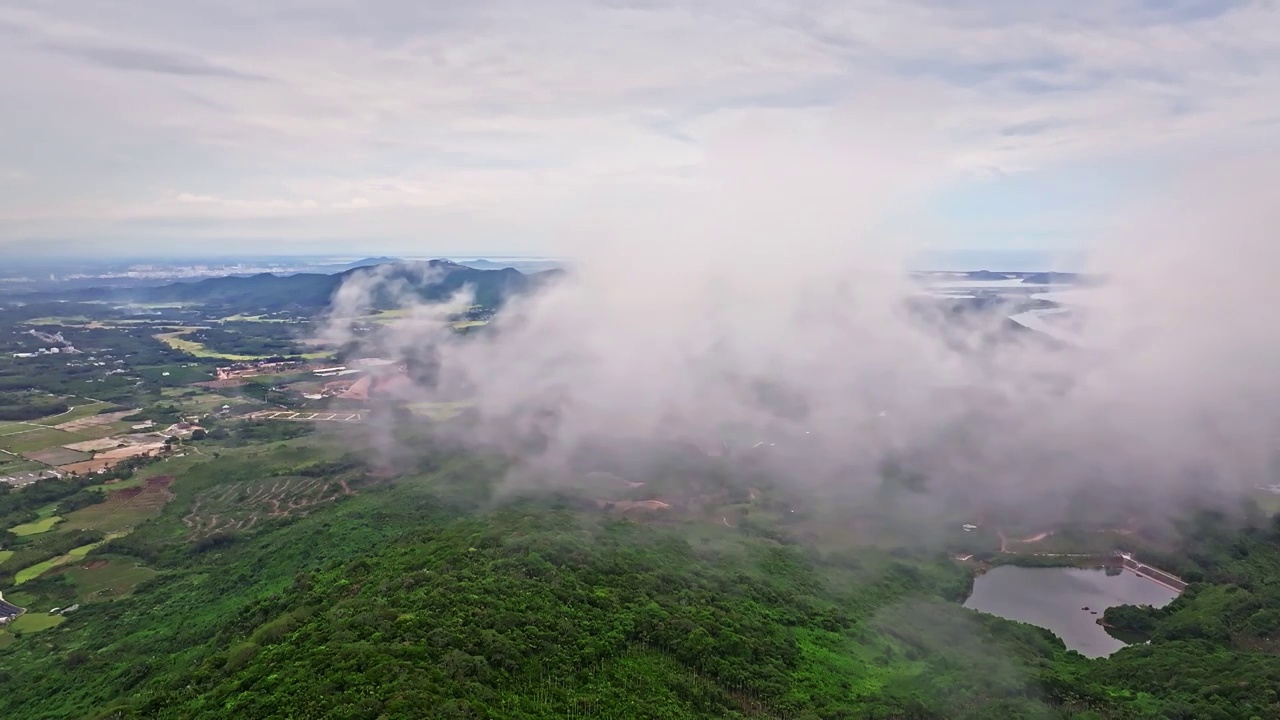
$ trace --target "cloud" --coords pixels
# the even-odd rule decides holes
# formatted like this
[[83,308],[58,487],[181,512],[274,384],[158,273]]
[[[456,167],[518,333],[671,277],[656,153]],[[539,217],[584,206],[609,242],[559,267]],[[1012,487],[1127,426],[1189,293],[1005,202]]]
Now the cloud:
[[[55,13],[39,5],[0,9],[0,21],[16,38],[0,49],[0,61],[27,69],[0,79],[0,90],[16,110],[0,119],[0,162],[30,176],[30,195],[0,198],[0,242],[57,232],[17,222],[39,205],[42,218],[75,218],[78,236],[121,234],[119,218],[152,217],[174,188],[199,187],[218,197],[310,199],[325,207],[364,197],[371,208],[346,207],[353,232],[404,246],[418,243],[421,228],[447,221],[459,242],[532,252],[540,241],[532,237],[572,231],[584,191],[631,192],[643,208],[670,188],[706,180],[706,129],[728,117],[783,117],[788,132],[802,135],[813,118],[843,107],[873,108],[886,102],[930,119],[938,176],[946,182],[967,183],[976,172],[1011,175],[1085,162],[1159,166],[1240,142],[1276,142],[1276,129],[1262,122],[1280,114],[1280,59],[1274,35],[1275,11],[1263,3],[1088,2],[1051,6],[1003,1],[968,5],[921,0],[877,3],[554,0],[534,6],[510,0],[457,4],[341,0],[303,8],[275,8],[243,0],[195,5],[142,0],[108,12],[87,0],[72,0]],[[232,203],[184,206],[201,218],[220,208],[219,230],[257,238],[269,232]],[[334,223],[306,223],[304,212],[290,226],[291,238],[323,235]],[[491,219],[495,208],[504,215],[499,232]],[[1045,234],[1048,220],[1023,234]],[[421,189],[393,193],[375,185]]]
[[82,46],[50,42],[41,46],[46,50],[75,57],[109,68],[124,70],[197,77],[201,76],[256,81],[267,80],[264,76],[237,70],[217,64],[199,56],[182,53],[126,47]]
[[[956,319],[913,304],[920,292],[901,272],[915,247],[879,237],[877,218],[933,181],[927,123],[911,127],[892,115],[874,123],[860,113],[858,123],[839,113],[811,121],[820,143],[775,143],[762,152],[746,152],[779,128],[768,123],[732,124],[710,142],[714,191],[671,200],[632,226],[591,227],[561,247],[576,259],[570,275],[543,293],[504,309],[488,333],[457,338],[439,316],[446,312],[367,274],[343,287],[344,319],[377,298],[398,297],[411,319],[372,335],[349,335],[341,318],[330,327],[329,339],[356,342],[356,354],[379,355],[422,371],[397,397],[408,402],[471,398],[478,416],[464,437],[495,444],[526,465],[510,479],[521,484],[563,465],[584,442],[598,438],[684,439],[708,448],[734,428],[792,449],[752,464],[795,490],[844,495],[875,492],[888,458],[930,478],[926,501],[950,508],[1016,506],[1026,522],[1077,519],[1080,498],[1108,498],[1102,509],[1155,514],[1199,493],[1233,498],[1273,479],[1280,419],[1280,326],[1268,320],[1280,294],[1265,272],[1280,260],[1272,235],[1279,218],[1268,192],[1278,177],[1275,153],[1217,159],[1159,184],[1146,203],[1134,205],[1089,267],[1109,280],[1078,313],[1077,345],[1063,350],[1005,330],[1008,309]],[[591,205],[607,212],[607,197]]]

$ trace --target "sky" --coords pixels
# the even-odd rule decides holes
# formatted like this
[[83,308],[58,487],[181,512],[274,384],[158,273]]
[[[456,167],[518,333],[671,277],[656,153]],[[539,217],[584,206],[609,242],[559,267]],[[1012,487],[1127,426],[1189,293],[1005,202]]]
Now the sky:
[[[767,225],[783,248],[793,219],[806,213],[839,214],[844,198],[860,204],[859,223],[844,229],[943,251],[986,249],[1071,253],[1104,237],[1115,215],[1211,157],[1252,152],[1280,141],[1280,23],[1274,3],[1209,0],[1081,0],[1069,2],[902,0],[578,0],[442,2],[438,0],[294,1],[0,0],[0,97],[0,253],[26,255],[147,253],[560,254],[617,230],[703,222],[698,204],[717,201],[721,220],[738,207],[778,206]],[[811,188],[824,199],[810,203],[795,187]]]

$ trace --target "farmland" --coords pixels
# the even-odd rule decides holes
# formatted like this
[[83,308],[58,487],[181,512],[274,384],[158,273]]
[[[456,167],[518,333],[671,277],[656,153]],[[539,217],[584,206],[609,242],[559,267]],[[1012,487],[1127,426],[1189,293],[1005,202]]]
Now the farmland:
[[67,515],[64,524],[66,528],[95,530],[107,533],[118,533],[127,532],[142,521],[156,516],[174,496],[168,489],[173,477],[158,476],[146,480],[142,485],[111,490],[104,502],[79,509]]
[[314,505],[331,502],[351,492],[345,483],[314,477],[276,477],[267,479],[230,483],[212,488],[197,495],[190,511],[181,521],[189,528],[192,537],[206,536],[220,531],[248,530],[264,519],[276,518],[307,514]]
[[26,523],[12,527],[10,530],[16,536],[23,537],[47,532],[55,527],[58,523],[62,522],[63,518],[54,514],[53,516],[46,517],[32,523]]
[[158,334],[154,337],[172,348],[189,354],[196,357],[209,358],[236,361],[249,361],[262,359],[279,355],[285,355],[310,359],[331,357],[332,353],[328,352],[316,352],[302,353],[291,351],[279,353],[252,354],[221,352],[210,349],[200,342],[189,337],[194,332],[201,330],[209,330],[209,328],[193,328],[179,331]]
[[158,334],[154,337],[172,348],[189,354],[196,357],[212,358],[237,361],[259,360],[259,356],[222,353],[211,351],[206,348],[200,343],[185,337],[192,331],[184,330],[180,331]]

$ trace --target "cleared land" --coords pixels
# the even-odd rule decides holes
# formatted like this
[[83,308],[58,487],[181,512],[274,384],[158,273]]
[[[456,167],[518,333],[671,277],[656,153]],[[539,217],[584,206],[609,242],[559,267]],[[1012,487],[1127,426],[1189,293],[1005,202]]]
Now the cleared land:
[[120,422],[126,417],[138,412],[137,408],[132,410],[124,410],[107,413],[97,413],[76,418],[64,419],[52,427],[69,432],[76,432],[109,425]]
[[318,411],[314,412],[306,411],[258,411],[245,416],[252,419],[328,422],[342,422],[357,423],[363,421],[363,411],[344,411],[338,412]]
[[24,453],[23,455],[30,460],[47,465],[54,466],[67,465],[88,460],[92,458],[91,454],[62,447],[53,447]]
[[304,515],[315,505],[333,501],[345,494],[353,493],[345,483],[314,477],[278,477],[255,481],[235,482],[213,488],[197,495],[191,510],[181,521],[188,527],[193,538],[209,535],[218,531],[250,529],[262,519]]

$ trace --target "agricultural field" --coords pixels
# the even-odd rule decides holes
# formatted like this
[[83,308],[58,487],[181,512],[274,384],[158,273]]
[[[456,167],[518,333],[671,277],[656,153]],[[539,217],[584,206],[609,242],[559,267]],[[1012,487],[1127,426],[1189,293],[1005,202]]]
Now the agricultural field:
[[63,526],[67,529],[89,529],[109,533],[126,533],[139,523],[158,515],[164,506],[174,497],[168,488],[174,478],[170,476],[155,476],[144,481],[142,485],[122,488],[113,484],[107,498],[104,502],[79,509],[67,515]]
[[64,519],[56,515],[58,503],[54,502],[35,510],[40,520],[15,526],[9,529],[16,535],[22,537],[47,532]]
[[37,521],[14,526],[10,530],[15,536],[24,537],[50,531],[59,523],[63,521],[62,517],[55,515],[44,517]]
[[[93,417],[105,409],[112,407],[112,403],[75,398],[66,398],[67,402],[72,403],[72,408],[66,412],[33,421],[38,424],[50,426],[58,425],[83,418]],[[78,402],[83,404],[74,404]]]
[[40,463],[30,461],[20,456],[10,455],[6,453],[0,453],[0,476],[8,475],[18,473],[37,471],[45,469]]
[[[209,349],[203,344],[188,337],[193,331],[207,328],[192,328],[183,331],[158,334],[154,337],[172,348],[189,354],[196,357],[210,358],[234,361],[249,361],[262,359],[275,356],[275,354],[241,354],[220,352]],[[301,357],[307,359],[314,359],[332,357],[332,352],[322,352],[300,353],[290,352],[286,355]]]
[[140,368],[136,370],[138,376],[147,381],[170,387],[182,386],[197,382],[211,381],[215,376],[211,365],[202,366],[190,363],[176,363],[172,364]]
[[207,536],[219,531],[247,530],[265,519],[307,514],[313,506],[334,501],[352,492],[345,482],[315,477],[274,477],[261,480],[243,481],[220,485],[200,493],[195,497],[191,510],[182,520],[193,538]]
[[64,419],[52,427],[69,432],[83,432],[98,428],[112,426],[122,422],[124,418],[136,413],[136,410],[123,410],[107,413],[97,413],[72,419]]
[[0,550],[0,563],[6,562],[9,558],[13,556],[14,551],[10,550]]
[[210,351],[200,343],[186,337],[192,330],[156,334],[156,338],[170,347],[197,357],[203,357],[237,361],[244,361],[260,359],[256,356],[221,353]]
[[224,405],[240,401],[200,388],[185,387],[181,388],[165,388],[160,392],[164,402],[174,405],[184,414],[209,414],[217,411]]
[[92,454],[57,446],[28,452],[22,454],[28,459],[45,465],[54,466],[68,465],[92,459]]
[[77,442],[89,439],[84,436],[52,428],[30,426],[23,430],[13,431],[9,428],[0,429],[0,448],[16,454],[23,454]]

